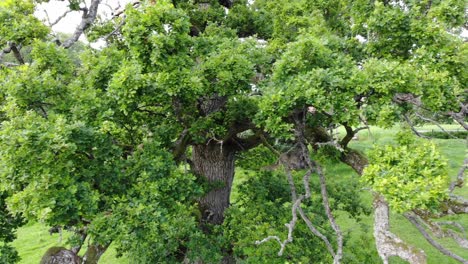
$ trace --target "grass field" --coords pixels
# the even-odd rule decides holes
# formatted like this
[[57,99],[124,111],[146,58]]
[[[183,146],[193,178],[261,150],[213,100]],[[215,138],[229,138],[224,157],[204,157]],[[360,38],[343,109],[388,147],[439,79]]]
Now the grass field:
[[[20,263],[25,264],[39,263],[42,254],[51,246],[64,246],[67,235],[65,232],[61,240],[59,234],[49,235],[47,227],[39,223],[33,223],[18,229],[18,238],[13,244],[18,250],[22,259]],[[391,222],[392,230],[403,239],[411,244],[424,250],[428,257],[428,264],[446,264],[459,263],[440,253],[426,242],[422,235],[402,216],[393,214],[391,217]],[[434,139],[434,141],[440,148],[449,161],[451,175],[455,176],[467,154],[467,146],[465,140],[448,139],[444,140]],[[396,128],[385,130],[374,128],[370,131],[364,130],[359,133],[358,140],[352,142],[350,146],[365,152],[375,144],[391,144],[393,140],[393,136],[398,130],[397,126]],[[360,224],[349,218],[345,212],[337,212],[339,223],[343,231],[352,230],[350,239],[356,239],[362,235],[362,229],[356,226],[364,224],[368,226],[372,226],[373,220],[373,216],[363,216],[363,220]],[[328,177],[338,177],[343,181],[354,181],[358,180],[356,174],[351,171],[347,166],[340,164],[333,164],[325,164]],[[112,246],[102,257],[100,263],[111,264],[130,264],[132,261],[125,258],[116,258],[116,251]],[[448,239],[437,240],[454,252],[465,258],[468,258],[468,250],[460,248]],[[465,228],[468,228],[468,215],[462,216],[448,217],[449,220],[456,220],[464,224]],[[362,191],[362,200],[371,205],[371,194],[367,191]],[[464,188],[456,190],[456,194],[468,197],[468,186],[465,184]],[[236,178],[234,184],[233,195],[235,195],[237,185],[243,180],[242,176]],[[429,130],[438,130],[435,126],[426,126],[420,129]],[[391,263],[395,264],[404,262],[396,258],[391,260]],[[452,126],[446,126],[446,129],[456,129],[459,127],[454,125]],[[368,240],[368,245],[363,246],[373,247],[373,242]],[[368,234],[364,234],[372,240],[372,236]],[[368,232],[372,233],[372,229]]]

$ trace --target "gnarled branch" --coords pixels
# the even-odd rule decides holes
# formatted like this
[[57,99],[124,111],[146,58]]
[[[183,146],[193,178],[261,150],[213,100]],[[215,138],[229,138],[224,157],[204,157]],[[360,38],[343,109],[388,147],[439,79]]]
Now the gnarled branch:
[[468,261],[445,248],[436,241],[429,235],[421,224],[418,218],[415,214],[410,213],[406,213],[404,216],[415,226],[428,242],[442,253],[464,264],[468,264]]
[[91,0],[91,3],[89,9],[87,8],[84,9],[81,23],[78,25],[71,37],[66,40],[62,43],[62,47],[67,48],[71,47],[79,38],[83,33],[83,32],[91,26],[96,19],[97,15],[98,8],[101,1],[102,0]]

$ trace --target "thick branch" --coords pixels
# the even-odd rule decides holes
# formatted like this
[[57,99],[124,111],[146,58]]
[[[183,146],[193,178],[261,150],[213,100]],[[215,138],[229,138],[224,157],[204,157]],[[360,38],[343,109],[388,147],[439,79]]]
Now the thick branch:
[[341,140],[340,144],[344,147],[346,147],[348,144],[353,138],[355,134],[355,133],[351,127],[346,124],[343,124],[344,127],[346,131],[346,133],[345,137]]
[[466,104],[460,103],[460,110],[458,113],[454,112],[449,112],[448,114],[456,121],[461,125],[463,126],[465,130],[468,130],[468,125],[465,121],[465,119],[468,114],[468,104]]
[[414,214],[408,213],[404,215],[419,231],[429,243],[437,249],[442,253],[464,264],[468,264],[468,260],[466,260],[463,258],[448,250],[441,245],[432,238],[421,225],[418,219]]
[[468,240],[457,233],[450,229],[445,229],[440,226],[445,223],[449,223],[456,226],[462,230],[464,232],[464,228],[459,224],[455,222],[438,222],[426,221],[422,219],[421,219],[430,229],[434,234],[435,235],[440,238],[445,237],[449,237],[453,239],[459,246],[464,248],[468,248]]
[[89,9],[87,9],[83,10],[83,14],[81,23],[78,25],[73,34],[70,38],[63,42],[62,46],[65,48],[69,48],[70,47],[76,42],[86,29],[88,29],[94,22],[97,16],[97,11],[101,0],[91,0],[91,3]]
[[362,175],[364,168],[368,165],[368,161],[366,157],[360,152],[356,150],[349,148],[347,148],[342,154],[340,158],[340,160],[351,167],[358,175]]
[[13,53],[15,57],[20,64],[25,64],[25,62],[22,55],[21,54],[17,46],[15,45],[17,44],[10,44],[11,50]]
[[389,208],[387,203],[382,196],[377,194],[374,199],[374,235],[378,253],[384,264],[388,264],[389,257],[393,256],[397,256],[407,261],[412,264],[426,264],[426,256],[424,251],[415,248],[407,244],[394,234],[390,232]]

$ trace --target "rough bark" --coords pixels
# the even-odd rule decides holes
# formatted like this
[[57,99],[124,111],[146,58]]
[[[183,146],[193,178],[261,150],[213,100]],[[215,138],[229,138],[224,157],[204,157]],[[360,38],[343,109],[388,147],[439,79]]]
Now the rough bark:
[[235,150],[231,146],[222,144],[213,140],[206,144],[202,144],[193,146],[192,159],[194,172],[205,179],[210,184],[212,189],[199,200],[199,205],[202,216],[202,226],[206,224],[213,224],[217,225],[222,224],[224,217],[224,212],[227,207],[229,207],[231,190],[234,173]]
[[100,245],[90,244],[83,258],[83,264],[97,264],[99,261],[100,257],[104,254],[108,247],[108,245]]
[[[324,173],[320,165],[314,162],[310,159],[310,155],[309,150],[307,146],[305,118],[304,117],[300,118],[300,116],[294,116],[295,126],[295,135],[300,151],[301,149],[302,158],[305,162],[310,171],[316,171],[319,176],[321,193],[323,205],[326,214],[331,226],[335,233],[337,241],[337,248],[335,254],[333,254],[334,261],[332,262],[335,264],[340,264],[343,256],[343,235],[341,229],[337,223],[333,214],[331,210],[327,192],[327,187]],[[306,189],[306,196],[310,197],[310,191],[309,187],[308,180],[304,180],[304,184]],[[309,177],[304,177],[306,179]]]
[[374,235],[378,253],[384,264],[388,264],[389,257],[393,256],[397,256],[407,261],[411,264],[427,264],[425,252],[409,245],[399,238],[394,234],[390,232],[389,213],[389,208],[387,203],[381,195],[376,195],[374,199],[374,215],[375,219],[374,224]]
[[368,161],[366,157],[362,154],[359,151],[348,148],[346,148],[340,158],[342,162],[343,162],[348,165],[360,175],[362,175],[364,168],[368,165]]
[[80,264],[81,262],[80,258],[73,252],[72,251],[62,247],[52,247],[47,250],[47,251],[43,256],[40,262],[40,264]]
[[92,0],[89,9],[84,9],[81,23],[79,24],[70,38],[63,42],[62,47],[67,48],[69,48],[76,42],[86,29],[88,29],[94,22],[96,20],[98,8],[101,1],[102,0]]
[[408,212],[405,216],[419,231],[430,244],[442,253],[464,264],[468,264],[468,260],[466,260],[447,249],[445,248],[431,237],[425,230],[419,221],[417,216],[413,214],[409,213]]

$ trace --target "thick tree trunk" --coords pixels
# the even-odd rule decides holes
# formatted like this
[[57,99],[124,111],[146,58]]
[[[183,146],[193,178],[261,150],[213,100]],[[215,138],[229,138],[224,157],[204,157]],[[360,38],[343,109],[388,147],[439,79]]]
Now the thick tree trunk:
[[194,172],[198,175],[205,178],[211,186],[211,190],[203,197],[199,201],[199,205],[202,216],[202,226],[206,224],[213,224],[218,225],[223,223],[225,209],[229,206],[231,189],[234,175],[234,170],[235,152],[234,148],[212,141],[207,144],[197,145],[193,146],[192,159]]

